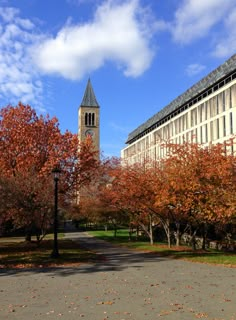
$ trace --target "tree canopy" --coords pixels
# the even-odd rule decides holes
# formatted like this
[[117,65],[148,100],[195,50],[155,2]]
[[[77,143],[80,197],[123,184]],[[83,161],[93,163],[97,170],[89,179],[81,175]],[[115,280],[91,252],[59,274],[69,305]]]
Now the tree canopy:
[[67,131],[63,134],[60,130],[57,118],[42,115],[38,116],[35,110],[28,105],[24,105],[20,102],[16,107],[8,106],[0,110],[0,173],[1,179],[0,181],[1,195],[0,207],[1,221],[11,220],[16,227],[32,228],[33,226],[39,228],[46,228],[50,224],[53,195],[53,178],[51,174],[52,170],[55,166],[59,166],[62,172],[61,174],[59,187],[60,197],[60,205],[65,206],[72,202],[77,196],[78,190],[91,181],[93,175],[98,165],[98,158],[89,139],[83,142],[78,141],[78,136]]

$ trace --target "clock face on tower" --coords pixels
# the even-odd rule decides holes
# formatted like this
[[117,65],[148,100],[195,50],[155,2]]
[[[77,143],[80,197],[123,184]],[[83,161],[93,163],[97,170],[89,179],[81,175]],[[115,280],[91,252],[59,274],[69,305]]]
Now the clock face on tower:
[[87,131],[86,129],[85,135],[86,137],[90,136],[92,139],[94,136],[94,131],[90,129],[88,129]]

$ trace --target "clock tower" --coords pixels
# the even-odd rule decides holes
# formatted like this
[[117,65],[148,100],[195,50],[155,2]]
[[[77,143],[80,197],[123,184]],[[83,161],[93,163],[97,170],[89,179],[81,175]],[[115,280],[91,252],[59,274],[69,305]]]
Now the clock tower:
[[78,117],[78,123],[79,127],[78,134],[80,142],[85,140],[87,136],[91,136],[96,152],[97,150],[100,154],[100,108],[95,96],[92,85],[90,80],[89,78],[87,85],[84,95],[83,99],[79,108]]

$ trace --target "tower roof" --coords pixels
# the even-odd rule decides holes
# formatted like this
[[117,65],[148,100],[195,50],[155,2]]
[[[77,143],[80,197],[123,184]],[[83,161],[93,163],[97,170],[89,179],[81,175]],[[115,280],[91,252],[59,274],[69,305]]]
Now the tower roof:
[[99,108],[99,105],[96,99],[93,89],[90,79],[89,78],[87,85],[82,102],[81,101],[81,106],[92,107]]

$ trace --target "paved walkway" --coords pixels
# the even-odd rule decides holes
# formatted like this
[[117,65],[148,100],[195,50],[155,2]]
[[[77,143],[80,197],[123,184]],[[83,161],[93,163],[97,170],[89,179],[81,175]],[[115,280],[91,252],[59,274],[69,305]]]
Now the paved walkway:
[[106,256],[95,264],[87,264],[71,268],[37,269],[25,271],[15,270],[0,270],[0,319],[19,320],[60,319],[73,320],[82,318],[86,320],[154,320],[160,318],[170,320],[175,319],[188,320],[201,318],[211,320],[236,320],[236,269],[217,266],[213,266],[169,259],[146,253],[139,253],[116,247],[90,237],[83,233],[73,233],[66,236]]

